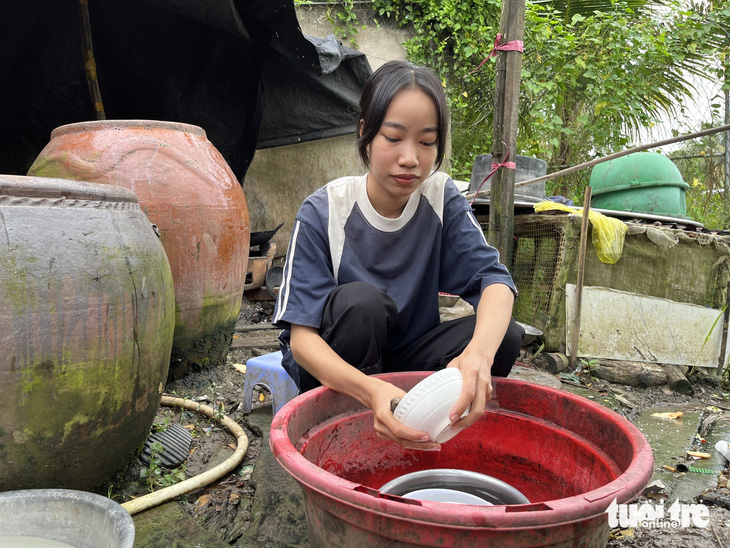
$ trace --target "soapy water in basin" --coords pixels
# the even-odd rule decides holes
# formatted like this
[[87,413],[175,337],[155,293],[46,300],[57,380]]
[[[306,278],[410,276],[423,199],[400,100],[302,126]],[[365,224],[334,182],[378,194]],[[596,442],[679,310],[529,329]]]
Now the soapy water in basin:
[[466,504],[488,506],[492,505],[492,503],[472,494],[461,491],[449,489],[420,489],[404,494],[403,498],[422,500],[437,502],[445,502],[455,504]]
[[615,465],[600,448],[560,428],[529,417],[490,411],[478,422],[441,446],[441,451],[406,451],[389,441],[378,438],[373,431],[371,412],[364,412],[336,419],[308,432],[297,448],[303,456],[323,469],[339,477],[376,489],[399,476],[417,470],[444,468],[456,468],[485,474],[506,482],[520,491],[533,503],[580,494],[612,481],[620,474]]

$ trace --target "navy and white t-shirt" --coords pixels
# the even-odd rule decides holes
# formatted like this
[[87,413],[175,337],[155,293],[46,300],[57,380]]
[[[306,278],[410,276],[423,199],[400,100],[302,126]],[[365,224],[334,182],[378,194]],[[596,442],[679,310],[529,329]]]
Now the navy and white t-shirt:
[[[296,217],[284,267],[283,278],[274,311],[273,324],[286,330],[293,324],[319,328],[328,296],[338,285],[356,281],[369,282],[387,293],[399,307],[396,324],[389,338],[388,349],[395,350],[405,347],[439,323],[438,292],[459,295],[476,308],[483,289],[490,284],[503,283],[516,292],[511,275],[499,261],[497,250],[487,244],[483,232],[468,203],[448,175],[435,171],[409,199],[400,217],[392,219],[378,215],[367,197],[366,175],[340,178],[317,190],[304,201]],[[288,340],[287,332],[282,339]]]

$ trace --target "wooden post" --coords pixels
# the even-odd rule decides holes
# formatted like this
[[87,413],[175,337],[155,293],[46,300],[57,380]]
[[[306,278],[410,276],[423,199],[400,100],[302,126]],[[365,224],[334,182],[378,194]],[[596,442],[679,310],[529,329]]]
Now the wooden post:
[[[522,51],[500,51],[497,56],[495,84],[496,88],[494,107],[494,114],[492,156],[494,165],[504,161],[505,156],[509,154],[507,161],[516,161],[516,141],[518,122],[518,108],[520,91]],[[492,175],[488,240],[499,252],[502,263],[511,269],[513,250],[514,203],[514,192],[515,170],[502,168]],[[524,39],[524,22],[525,0],[503,0],[500,21],[500,33],[502,37],[502,43]]]
[[730,283],[728,283],[726,287],[726,302],[723,314],[720,355],[718,359],[718,366],[716,372],[716,376],[722,376],[723,374],[726,363],[725,357],[727,350],[727,341],[730,318]]
[[577,279],[575,299],[575,310],[572,333],[571,344],[571,351],[569,361],[571,369],[575,370],[575,364],[577,356],[581,321],[582,295],[588,232],[591,195],[591,187],[589,184],[585,189],[582,222],[581,227]]

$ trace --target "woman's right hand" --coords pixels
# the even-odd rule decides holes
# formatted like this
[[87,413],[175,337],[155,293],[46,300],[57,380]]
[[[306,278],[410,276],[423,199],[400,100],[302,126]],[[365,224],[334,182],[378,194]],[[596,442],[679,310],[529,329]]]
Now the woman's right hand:
[[291,325],[291,349],[297,362],[324,385],[337,392],[345,394],[358,400],[372,410],[374,415],[374,428],[379,437],[390,440],[405,448],[425,450],[440,450],[440,445],[431,441],[427,433],[406,427],[395,418],[391,410],[391,399],[401,398],[406,394],[403,390],[378,378],[366,375],[340,358],[319,335],[316,329],[307,326]]
[[369,404],[374,416],[374,429],[379,438],[392,440],[403,448],[429,451],[440,450],[440,444],[431,441],[427,433],[409,428],[396,419],[391,409],[391,401],[396,398],[400,399],[405,395],[405,391],[391,384],[379,379],[371,378],[373,382],[368,390]]

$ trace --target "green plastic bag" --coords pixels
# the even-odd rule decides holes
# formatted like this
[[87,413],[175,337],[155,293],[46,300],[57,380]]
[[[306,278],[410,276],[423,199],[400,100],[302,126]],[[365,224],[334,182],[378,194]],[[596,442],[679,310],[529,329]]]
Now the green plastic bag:
[[[614,264],[619,260],[622,254],[627,227],[625,223],[618,219],[608,217],[594,210],[589,210],[589,220],[593,228],[592,235],[592,242],[599,258],[603,263]],[[541,212],[551,210],[559,210],[568,212],[574,215],[583,216],[583,208],[572,207],[549,201],[543,201],[534,205],[535,212]]]

